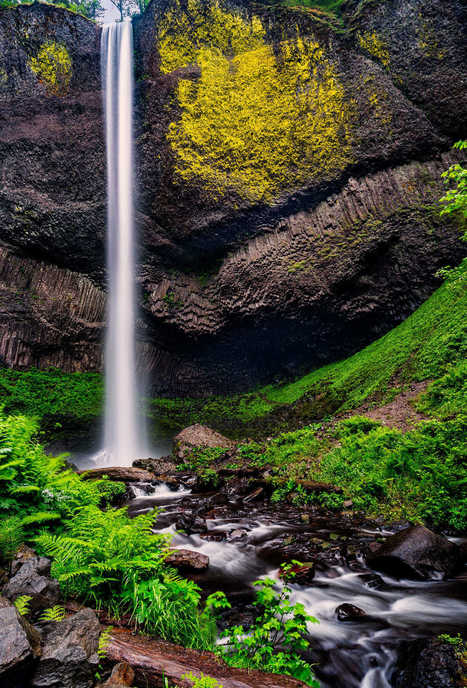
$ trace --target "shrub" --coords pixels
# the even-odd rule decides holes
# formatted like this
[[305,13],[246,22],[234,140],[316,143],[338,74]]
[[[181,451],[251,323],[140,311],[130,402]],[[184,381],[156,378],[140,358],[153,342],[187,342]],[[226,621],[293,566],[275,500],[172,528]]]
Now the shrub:
[[227,629],[222,635],[226,640],[225,645],[221,645],[218,652],[228,665],[243,668],[254,668],[273,673],[290,675],[314,687],[320,686],[313,675],[311,666],[299,655],[310,646],[307,637],[307,623],[317,623],[317,619],[306,613],[303,604],[291,604],[290,599],[291,590],[285,586],[277,593],[274,588],[277,583],[271,579],[263,579],[254,583],[257,588],[257,598],[255,604],[261,608],[261,613],[252,626],[245,630],[242,625]]

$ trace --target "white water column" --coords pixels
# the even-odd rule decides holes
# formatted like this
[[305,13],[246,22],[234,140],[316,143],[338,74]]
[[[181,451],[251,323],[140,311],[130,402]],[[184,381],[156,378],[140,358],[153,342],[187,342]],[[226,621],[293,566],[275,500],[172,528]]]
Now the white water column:
[[106,397],[104,431],[104,447],[96,459],[96,463],[111,465],[130,465],[134,459],[143,456],[146,449],[144,425],[138,411],[138,389],[136,371],[135,326],[136,317],[133,176],[133,39],[131,20],[103,25],[101,43],[101,65],[104,94],[107,176],[107,259],[108,281],[107,320],[105,354],[105,379]]

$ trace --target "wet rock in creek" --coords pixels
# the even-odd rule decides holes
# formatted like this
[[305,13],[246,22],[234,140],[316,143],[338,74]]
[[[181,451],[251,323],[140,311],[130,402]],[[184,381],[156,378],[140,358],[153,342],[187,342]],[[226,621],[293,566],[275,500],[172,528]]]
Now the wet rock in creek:
[[163,457],[159,459],[155,458],[138,459],[133,462],[133,467],[145,470],[158,475],[175,473],[177,471],[176,466],[170,459],[170,457]]
[[338,620],[342,622],[353,621],[365,621],[369,618],[366,612],[360,608],[352,604],[345,603],[340,605],[336,609],[336,613]]
[[201,553],[185,549],[173,549],[165,561],[167,564],[176,568],[180,571],[187,572],[198,572],[206,570],[209,565],[209,557]]
[[463,671],[460,660],[453,646],[438,639],[423,639],[405,643],[401,648],[402,652],[399,661],[393,685],[397,688],[456,688],[463,685],[462,679]]
[[285,580],[290,580],[294,583],[305,586],[311,584],[315,575],[315,567],[313,563],[298,563],[290,565],[285,571],[282,567],[279,576]]
[[190,534],[194,533],[198,534],[206,532],[206,524],[203,518],[191,512],[184,512],[179,515],[176,521],[176,530],[182,530],[189,535]]
[[448,577],[458,568],[460,561],[460,555],[458,547],[446,538],[433,532],[422,526],[413,526],[389,537],[379,548],[367,555],[367,562],[371,567],[397,577],[406,577],[416,579],[426,579]]

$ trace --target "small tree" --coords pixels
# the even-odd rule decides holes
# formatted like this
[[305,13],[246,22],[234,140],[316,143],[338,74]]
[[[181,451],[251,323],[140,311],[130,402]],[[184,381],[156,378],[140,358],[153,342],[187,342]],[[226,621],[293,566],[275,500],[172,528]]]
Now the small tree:
[[[442,174],[445,184],[454,186],[448,189],[445,194],[440,200],[444,205],[440,215],[451,214],[459,214],[463,225],[463,239],[467,241],[467,169],[457,162]],[[461,150],[467,149],[467,139],[454,144],[454,148]]]

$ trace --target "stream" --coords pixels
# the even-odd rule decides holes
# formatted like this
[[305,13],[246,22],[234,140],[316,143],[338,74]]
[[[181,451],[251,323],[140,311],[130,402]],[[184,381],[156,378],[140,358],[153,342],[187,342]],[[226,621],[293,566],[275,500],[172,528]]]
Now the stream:
[[[255,502],[250,504],[224,503],[216,497],[192,494],[182,487],[175,491],[162,484],[147,494],[150,486],[134,487],[129,512],[135,516],[157,506],[160,510],[156,525],[157,532],[172,533],[172,547],[184,548],[207,555],[210,563],[206,572],[191,576],[207,594],[217,589],[225,592],[232,605],[228,618],[221,619],[221,627],[241,623],[247,626],[254,615],[252,581],[265,576],[277,579],[279,587],[278,564],[281,558],[307,560],[290,554],[290,542],[319,543],[324,552],[324,558],[311,581],[304,584],[290,583],[292,602],[302,602],[307,611],[319,620],[319,624],[308,624],[311,648],[308,657],[323,688],[390,688],[399,653],[407,641],[448,633],[454,635],[467,626],[467,593],[464,575],[448,581],[431,580],[424,582],[394,579],[376,572],[367,566],[360,551],[363,545],[390,535],[391,531],[365,524],[353,530],[331,517],[313,516],[308,520],[301,510]],[[335,610],[344,603],[355,605],[366,612],[366,616],[356,621],[339,621]],[[286,546],[281,550],[274,549],[278,542]],[[344,550],[348,555],[345,559],[339,554]],[[204,519],[197,515],[204,510]]]

